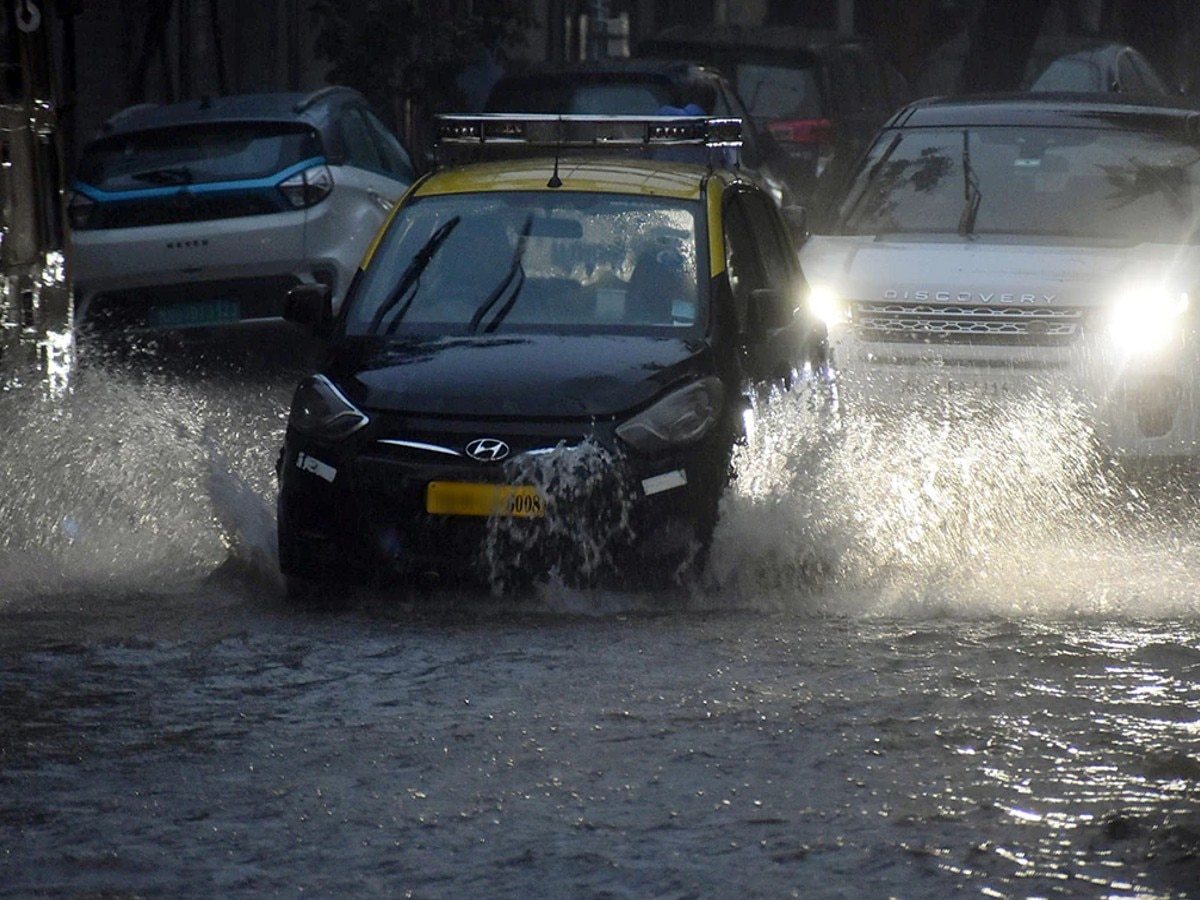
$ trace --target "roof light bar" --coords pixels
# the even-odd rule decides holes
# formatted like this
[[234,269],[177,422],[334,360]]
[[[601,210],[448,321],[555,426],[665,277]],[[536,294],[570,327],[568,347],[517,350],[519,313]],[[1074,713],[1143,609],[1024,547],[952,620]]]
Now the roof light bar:
[[556,148],[624,148],[661,146],[740,147],[742,143],[742,123],[740,118],[671,116],[600,116],[533,114],[446,114],[437,116],[437,139],[440,144],[479,145],[492,142]]

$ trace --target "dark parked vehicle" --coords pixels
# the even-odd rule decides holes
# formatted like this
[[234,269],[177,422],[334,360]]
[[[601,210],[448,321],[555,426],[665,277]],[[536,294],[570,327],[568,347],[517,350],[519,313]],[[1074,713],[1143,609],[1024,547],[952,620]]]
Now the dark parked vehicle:
[[1125,93],[1139,95],[1168,95],[1174,93],[1147,58],[1133,47],[1109,42],[1100,42],[1086,45],[1063,53],[1046,61],[1043,54],[1035,54],[1031,61],[1031,68],[1036,73],[1027,89],[1034,92]]
[[751,27],[674,26],[639,44],[638,55],[659,58],[692,59],[712,65],[725,72],[752,114],[787,154],[787,176],[802,201],[820,206],[826,193],[825,185],[834,183],[852,165],[890,114],[911,99],[905,78],[883,58],[871,40],[785,26]]
[[536,121],[463,116],[445,126],[460,140],[485,145],[527,140],[542,126],[544,157],[445,167],[417,183],[377,239],[336,318],[324,287],[296,289],[290,316],[330,339],[326,361],[296,391],[279,464],[278,555],[290,588],[303,592],[315,582],[394,576],[516,573],[594,579],[631,576],[663,581],[702,559],[756,392],[791,381],[821,349],[822,328],[802,312],[804,286],[795,250],[778,208],[762,188],[736,171],[691,163],[595,155],[594,146],[621,143],[620,130],[678,147],[681,129],[705,129],[705,120],[567,123],[595,127],[588,157],[572,158],[557,139],[557,116]]
[[505,76],[494,85],[485,105],[485,112],[631,116],[684,113],[695,115],[738,117],[743,121],[740,163],[758,177],[782,206],[798,201],[786,176],[787,160],[776,142],[763,131],[729,80],[717,70],[692,63],[630,59],[613,59],[577,63],[541,65]]

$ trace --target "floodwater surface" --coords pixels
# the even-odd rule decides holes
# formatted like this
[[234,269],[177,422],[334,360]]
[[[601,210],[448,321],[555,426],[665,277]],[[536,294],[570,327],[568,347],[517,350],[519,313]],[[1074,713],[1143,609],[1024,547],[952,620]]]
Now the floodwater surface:
[[763,402],[724,508],[708,570],[699,583],[660,593],[574,590],[552,581],[527,597],[448,591],[340,591],[337,605],[298,608],[285,602],[274,560],[274,470],[297,365],[184,378],[149,367],[85,371],[64,391],[10,377],[0,394],[0,889],[3,896],[814,897],[1195,897],[1200,891],[1200,508],[1187,482],[1131,483],[1097,465],[1075,410],[1047,402],[992,411],[855,419],[789,394]]

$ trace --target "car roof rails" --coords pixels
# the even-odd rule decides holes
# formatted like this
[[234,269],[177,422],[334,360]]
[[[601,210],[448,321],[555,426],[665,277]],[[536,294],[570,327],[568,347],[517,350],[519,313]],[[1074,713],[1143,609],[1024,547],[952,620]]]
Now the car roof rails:
[[302,113],[318,102],[332,95],[343,93],[356,96],[359,92],[350,87],[342,85],[331,85],[318,88],[297,102],[293,107],[293,112]]
[[685,116],[675,115],[619,116],[496,113],[442,114],[436,116],[435,161],[439,166],[463,162],[543,155],[634,155],[651,156],[671,148],[695,148],[702,154],[693,161],[714,165],[721,151],[736,151],[742,146],[742,119],[735,117]]

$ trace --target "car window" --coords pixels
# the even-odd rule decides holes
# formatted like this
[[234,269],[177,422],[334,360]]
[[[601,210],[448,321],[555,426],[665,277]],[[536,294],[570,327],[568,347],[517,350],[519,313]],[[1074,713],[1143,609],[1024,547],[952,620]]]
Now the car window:
[[664,105],[673,105],[675,100],[668,84],[651,81],[639,82],[618,82],[594,84],[574,84],[562,79],[551,82],[528,79],[515,79],[498,84],[487,102],[487,110],[493,112],[638,115],[653,114]]
[[569,106],[566,112],[570,114],[599,115],[609,114],[616,115],[646,115],[656,113],[665,103],[660,94],[656,94],[650,87],[642,85],[602,85],[578,88],[571,94]]
[[830,90],[834,108],[840,113],[845,114],[859,111],[863,106],[863,90],[860,73],[850,56],[840,55],[829,61]]
[[1030,91],[1041,92],[1068,91],[1073,92],[1090,92],[1107,90],[1108,86],[1103,84],[1103,76],[1099,67],[1090,61],[1077,58],[1064,58],[1052,62],[1034,82],[1030,87]]
[[[731,198],[725,209],[726,264],[739,322],[742,326],[746,324],[749,299],[752,291],[762,288],[772,288],[782,291],[780,303],[791,304],[798,273],[795,251],[770,200],[757,190],[738,190]],[[790,314],[791,306],[784,313]]]
[[347,305],[345,328],[349,335],[426,333],[450,334],[523,331],[623,332],[650,329],[685,333],[705,328],[707,280],[697,274],[707,268],[699,250],[703,245],[699,202],[646,197],[569,192],[548,195],[523,192],[487,192],[424,197],[408,202],[389,227]]
[[735,71],[738,91],[753,115],[761,119],[812,119],[821,117],[821,99],[814,68],[794,68],[746,63],[738,66]]
[[733,195],[726,205],[723,216],[727,273],[733,296],[739,328],[744,329],[747,325],[749,298],[754,290],[769,286],[766,274],[759,258],[753,221],[743,195],[739,192]]
[[102,190],[121,191],[262,178],[322,155],[318,135],[307,125],[284,123],[245,123],[237,122],[157,129],[107,137],[89,144],[83,152],[77,171],[78,180]]
[[1142,84],[1142,88],[1145,92],[1167,94],[1171,91],[1145,59],[1136,54],[1130,54],[1130,64],[1136,72]]
[[386,171],[402,179],[412,181],[415,177],[415,171],[409,155],[399,141],[375,114],[368,110],[362,110],[362,115],[375,142]]
[[345,108],[339,122],[339,130],[347,162],[358,167],[377,171],[384,170],[384,161],[368,126],[359,109],[352,107]]
[[976,207],[970,230],[977,234],[1053,235],[1133,243],[1194,241],[1200,206],[1200,146],[1151,132],[1058,128],[994,128],[916,129],[893,135],[873,149],[864,168],[840,206],[841,229],[848,233],[952,233],[964,229],[971,205]]

